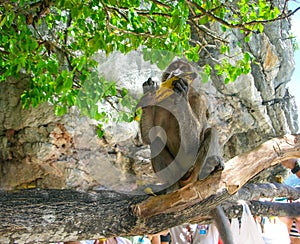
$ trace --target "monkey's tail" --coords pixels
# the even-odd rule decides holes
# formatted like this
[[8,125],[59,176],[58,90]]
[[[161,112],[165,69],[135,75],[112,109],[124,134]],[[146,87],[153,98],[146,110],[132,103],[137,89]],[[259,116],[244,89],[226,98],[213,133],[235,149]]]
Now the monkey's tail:
[[233,237],[230,227],[229,222],[224,212],[223,208],[220,205],[215,208],[217,209],[212,210],[211,213],[216,225],[223,243],[226,244],[234,244]]

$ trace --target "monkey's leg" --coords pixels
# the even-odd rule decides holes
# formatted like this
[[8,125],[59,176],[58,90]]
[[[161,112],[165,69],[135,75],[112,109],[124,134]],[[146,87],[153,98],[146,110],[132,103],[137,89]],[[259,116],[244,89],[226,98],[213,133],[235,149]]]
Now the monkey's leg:
[[220,205],[211,211],[211,214],[214,220],[218,230],[221,238],[224,244],[234,244],[233,237],[230,227],[229,222],[221,206]]
[[150,145],[151,155],[151,159],[152,167],[154,171],[162,182],[162,184],[150,184],[139,187],[138,191],[143,192],[148,194],[149,188],[151,189],[151,192],[157,195],[164,194],[175,190],[179,188],[178,181],[180,179],[182,170],[178,167],[179,165],[175,163],[172,155],[169,151],[162,139],[158,136],[152,140]]
[[213,155],[206,158],[201,170],[200,170],[198,178],[200,180],[204,179],[210,175],[212,173],[216,171],[223,170],[224,168],[224,161],[222,157],[217,155]]
[[202,143],[201,144],[201,151],[203,151],[205,158],[204,162],[201,166],[199,173],[198,179],[200,180],[204,179],[209,176],[212,172],[222,170],[224,169],[224,161],[220,154],[220,146],[218,140],[218,135],[216,130],[212,128],[210,128],[205,131],[204,135],[204,139]]
[[209,128],[205,131],[203,138],[204,138],[199,149],[196,162],[193,167],[191,167],[187,173],[181,178],[180,182],[180,186],[182,187],[190,183],[195,182],[195,181],[204,179],[209,176],[212,172],[225,169],[224,168],[224,163],[223,158],[217,155],[207,156],[207,155],[209,151],[210,144],[212,143],[212,130],[213,129]]
[[151,153],[151,161],[153,169],[161,180],[164,182],[169,186],[170,186],[178,182],[185,172],[184,173],[184,169],[181,168],[181,165],[176,162],[173,155],[170,152],[165,144],[160,137],[156,137],[151,143],[150,145]]
[[199,178],[199,176],[203,170],[210,173],[214,170],[212,169],[207,169],[204,167],[205,163],[205,158],[206,160],[208,149],[209,151],[209,146],[211,142],[211,130],[210,128],[205,131],[205,132],[203,136],[203,140],[199,149],[197,152],[197,158],[195,163],[189,170],[181,179],[180,182],[180,186],[182,187],[190,183],[197,181]]

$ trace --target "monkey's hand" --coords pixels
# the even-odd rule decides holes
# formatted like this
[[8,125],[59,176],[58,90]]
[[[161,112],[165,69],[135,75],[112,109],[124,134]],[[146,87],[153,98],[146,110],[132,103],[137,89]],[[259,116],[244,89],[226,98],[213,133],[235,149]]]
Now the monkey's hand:
[[[147,78],[149,79],[143,83],[143,91],[144,95],[143,96],[140,100],[136,107],[136,111],[138,111],[139,108],[143,108],[154,105],[155,103],[156,98],[156,94],[155,93],[158,88],[156,81],[155,83],[151,78]],[[135,119],[138,120],[140,119],[140,115],[136,114],[137,115]]]
[[201,170],[200,171],[198,178],[200,180],[204,179],[210,175],[212,173],[218,171],[225,169],[223,168],[225,167],[223,158],[219,156],[214,155],[206,158],[205,162]]
[[175,80],[174,79],[173,84],[172,82],[174,92],[185,98],[187,98],[188,91],[189,87],[189,84],[187,80],[182,78],[179,78]]
[[148,80],[143,83],[143,93],[145,94],[149,92],[151,93],[156,91],[158,88],[157,83],[152,80],[151,78],[152,77],[148,78]]

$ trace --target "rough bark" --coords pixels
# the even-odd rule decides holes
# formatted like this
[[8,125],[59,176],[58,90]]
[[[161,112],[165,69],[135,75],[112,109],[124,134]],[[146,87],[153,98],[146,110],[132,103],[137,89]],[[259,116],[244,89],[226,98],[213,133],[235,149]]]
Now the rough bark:
[[18,243],[32,243],[68,240],[78,240],[95,238],[101,236],[124,235],[133,234],[131,229],[136,225],[137,218],[131,210],[130,206],[145,199],[145,196],[130,196],[109,191],[104,191],[96,193],[79,192],[72,190],[58,190],[50,189],[46,190],[32,189],[15,192],[7,192],[1,191],[0,216],[1,227],[0,230],[0,243],[9,243],[15,241]]
[[210,210],[227,200],[255,175],[264,169],[276,164],[285,159],[293,157],[300,157],[300,135],[291,135],[281,138],[276,138],[264,143],[250,152],[242,154],[228,161],[223,172],[217,173],[202,181],[193,184],[166,195],[148,197],[131,194],[123,194],[110,191],[88,192],[79,192],[71,190],[42,190],[36,189],[13,192],[0,191],[0,243],[36,243],[97,238],[101,236],[132,235],[155,232],[186,222],[202,221],[208,219]]

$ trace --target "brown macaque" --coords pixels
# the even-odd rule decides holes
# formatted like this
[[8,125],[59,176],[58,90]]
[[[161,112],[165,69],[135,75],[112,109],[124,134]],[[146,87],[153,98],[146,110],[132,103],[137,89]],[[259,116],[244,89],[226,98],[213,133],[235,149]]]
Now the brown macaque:
[[[220,156],[220,148],[217,135],[216,130],[209,127],[207,120],[209,115],[205,97],[203,93],[199,90],[201,81],[195,68],[188,62],[180,59],[172,62],[162,75],[162,82],[159,88],[150,77],[143,85],[144,95],[138,105],[142,110],[140,125],[143,142],[150,145],[152,166],[154,171],[162,181],[164,185],[156,186],[151,186],[152,191],[160,194],[177,189],[191,183],[205,178],[213,172],[217,170],[223,170],[224,166],[223,160]],[[212,214],[217,223],[218,222],[217,226],[223,226],[227,219],[218,220],[219,212],[224,210],[219,206]],[[221,239],[226,239],[225,244],[230,244],[230,237],[227,239],[229,226],[225,227],[226,231],[220,231],[221,236],[227,236]]]
[[163,187],[170,187],[176,184],[175,188],[181,187],[198,179],[203,179],[217,169],[223,169],[223,161],[219,154],[215,155],[209,155],[209,151],[215,148],[219,147],[216,137],[216,131],[209,127],[207,122],[208,114],[207,106],[205,98],[198,89],[201,81],[194,67],[186,61],[182,60],[178,60],[171,63],[162,76],[162,83],[159,89],[150,77],[143,85],[144,94],[138,106],[142,108],[142,113],[140,125],[143,142],[150,145],[151,153],[151,161],[153,169],[165,185]]

